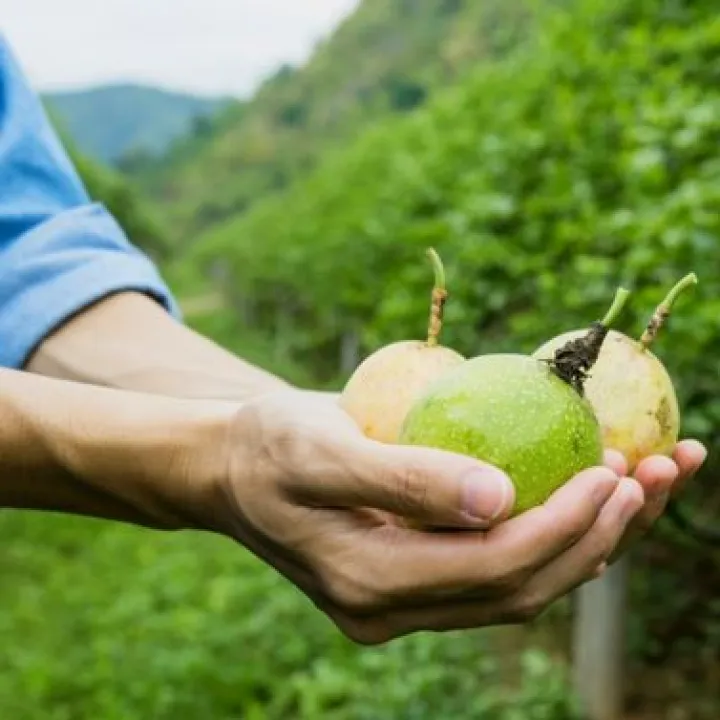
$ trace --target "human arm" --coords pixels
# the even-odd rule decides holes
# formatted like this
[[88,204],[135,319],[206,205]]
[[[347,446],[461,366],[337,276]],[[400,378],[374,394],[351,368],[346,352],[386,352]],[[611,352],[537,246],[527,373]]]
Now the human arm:
[[217,402],[194,402],[123,392],[40,377],[13,370],[0,370],[0,507],[56,511],[127,522],[159,529],[207,528],[211,489],[225,469],[227,429],[237,405]]
[[[142,294],[120,294],[82,313],[42,344],[28,367],[42,374],[88,381],[98,384],[186,397],[246,400],[287,387],[285,382],[249,364],[196,333],[173,321],[164,310]],[[691,438],[678,443],[671,457],[655,456],[645,459],[634,472],[648,499],[620,547],[624,549],[650,529],[663,513],[669,499],[680,494],[684,486],[705,461],[706,449]],[[627,473],[627,462],[618,452],[608,450],[605,461],[620,477]],[[331,403],[335,397],[331,392],[323,395]]]
[[177,303],[152,262],[128,240],[119,224],[101,204],[93,203],[47,117],[38,96],[31,89],[7,42],[0,36],[0,213],[0,338],[0,365],[83,382],[190,397],[221,397],[239,399],[285,385],[280,379],[235,357],[182,324]]
[[157,303],[143,294],[134,292],[120,292],[81,311],[42,341],[28,359],[25,369],[42,375],[111,387],[178,397],[242,401],[266,393],[290,387],[284,380],[238,357],[175,319]]
[[[221,534],[248,548],[292,581],[354,641],[375,644],[422,629],[442,630],[524,621],[579,583],[594,575],[643,501],[639,486],[603,468],[591,470],[572,480],[543,507],[504,523],[513,501],[511,485],[497,470],[468,458],[428,449],[380,446],[364,438],[339,408],[302,392],[286,391],[256,399],[243,405],[161,397],[65,382],[14,371],[1,371],[0,376],[0,506],[81,514],[170,530],[202,530]],[[397,518],[410,518],[449,529],[441,534],[408,529]]]

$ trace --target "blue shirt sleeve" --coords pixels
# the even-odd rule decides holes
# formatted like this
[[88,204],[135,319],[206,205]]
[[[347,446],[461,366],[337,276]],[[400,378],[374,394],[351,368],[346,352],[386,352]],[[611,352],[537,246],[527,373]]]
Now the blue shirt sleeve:
[[35,348],[54,330],[79,311],[113,293],[128,290],[146,293],[164,306],[173,317],[180,318],[178,306],[151,260],[130,242],[119,225],[104,206],[91,201],[76,171],[53,130],[39,98],[30,88],[7,42],[0,33],[0,367],[21,368]]

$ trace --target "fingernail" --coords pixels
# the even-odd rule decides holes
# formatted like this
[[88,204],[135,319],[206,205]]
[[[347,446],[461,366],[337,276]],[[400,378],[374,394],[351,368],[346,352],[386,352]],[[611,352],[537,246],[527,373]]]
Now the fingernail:
[[595,484],[592,490],[592,497],[594,502],[599,505],[604,504],[610,497],[616,489],[620,481],[619,477],[613,469],[604,467],[600,467],[593,470],[588,471],[588,478]]
[[487,523],[492,522],[511,509],[514,502],[515,490],[509,478],[502,472],[494,468],[483,468],[479,470],[474,470],[465,478],[463,490],[463,512],[471,518]]
[[696,440],[690,440],[685,442],[692,444],[696,449],[697,454],[698,452],[699,461],[697,464],[698,468],[704,463],[708,455],[708,451],[706,447],[700,442]]
[[622,478],[620,491],[623,495],[622,515],[623,521],[628,522],[633,518],[642,507],[645,499],[643,495],[642,488],[636,481],[631,478]]
[[661,467],[668,479],[668,481],[664,484],[672,484],[677,477],[678,473],[678,468],[675,462],[671,458],[660,455],[654,460],[655,466],[655,472],[659,475],[663,475],[660,473]]

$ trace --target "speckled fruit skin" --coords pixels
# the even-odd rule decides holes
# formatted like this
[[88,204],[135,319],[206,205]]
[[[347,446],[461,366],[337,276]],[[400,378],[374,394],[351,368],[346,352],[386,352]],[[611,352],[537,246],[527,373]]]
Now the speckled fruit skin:
[[540,504],[581,470],[601,464],[603,450],[599,425],[589,404],[572,388],[553,374],[545,364],[528,356],[511,354],[494,354],[474,358],[452,370],[432,385],[411,409],[401,433],[400,443],[428,446],[465,454],[500,467],[512,479],[516,492],[514,516]]
[[432,346],[420,341],[400,341],[381,348],[368,357],[360,364],[347,383],[340,397],[340,407],[350,415],[367,437],[382,442],[392,444],[397,442],[402,424],[412,404],[428,385],[439,378],[444,372],[463,363],[466,358],[449,348],[440,345]]
[[[677,398],[672,381],[664,366],[652,352],[643,349],[639,342],[617,331],[610,331],[585,386],[586,396],[592,405],[600,423],[604,445],[624,453],[632,472],[643,458],[656,454],[671,455],[678,438],[680,416]],[[585,334],[585,329],[566,333],[547,342],[533,354],[538,358],[551,358],[555,350],[570,339]]]

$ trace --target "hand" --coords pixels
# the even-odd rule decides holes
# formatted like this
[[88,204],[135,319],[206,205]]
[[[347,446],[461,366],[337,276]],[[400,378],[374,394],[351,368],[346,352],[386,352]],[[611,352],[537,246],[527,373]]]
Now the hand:
[[[500,471],[470,458],[432,449],[384,445],[365,438],[347,415],[322,395],[292,391],[257,399],[239,410],[230,433],[230,460],[215,517],[222,517],[220,530],[242,543],[292,581],[354,641],[372,645],[420,630],[438,631],[526,621],[536,616],[550,603],[596,575],[643,504],[642,488],[634,479],[621,479],[609,468],[595,468],[577,475],[542,506],[508,520],[515,495],[511,483]],[[457,530],[426,532],[405,527],[397,517]]]
[[[639,463],[633,475],[643,488],[645,499],[644,506],[631,523],[624,537],[611,558],[611,562],[615,561],[633,544],[649,531],[664,512],[670,499],[680,494],[687,483],[699,470],[707,457],[707,451],[701,443],[693,439],[678,442],[671,457],[657,455],[646,458]],[[605,463],[619,475],[625,475],[628,470],[628,463],[622,454],[614,450],[607,450],[605,454]]]

